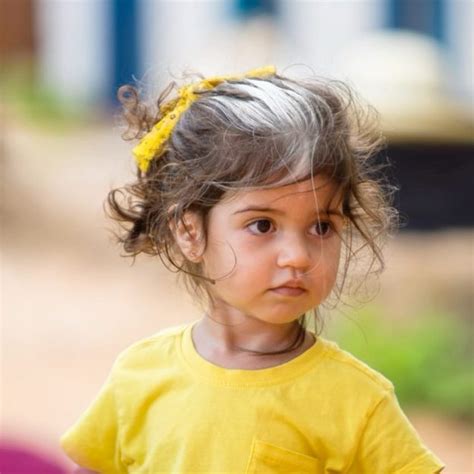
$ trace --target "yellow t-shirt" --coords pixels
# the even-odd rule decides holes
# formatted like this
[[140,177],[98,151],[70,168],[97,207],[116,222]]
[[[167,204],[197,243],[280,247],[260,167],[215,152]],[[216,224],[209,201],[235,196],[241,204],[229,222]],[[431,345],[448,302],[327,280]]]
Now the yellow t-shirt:
[[294,359],[278,366],[256,370],[228,369],[213,364],[202,357],[195,349],[191,335],[193,322],[163,330],[155,335],[134,344],[120,354],[98,396],[81,417],[61,438],[61,445],[70,458],[83,467],[102,473],[134,473],[138,474],[181,473],[251,473],[260,474],[283,473],[340,473],[353,474],[418,473],[427,474],[440,472],[445,465],[423,443],[399,406],[392,383],[380,374],[338,347],[336,343],[319,337],[314,345]]

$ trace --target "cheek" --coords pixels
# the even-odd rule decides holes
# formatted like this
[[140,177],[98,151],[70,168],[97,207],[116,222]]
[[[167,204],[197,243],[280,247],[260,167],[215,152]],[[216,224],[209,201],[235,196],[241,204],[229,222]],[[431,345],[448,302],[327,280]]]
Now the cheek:
[[225,275],[226,279],[232,277],[236,271],[242,264],[245,259],[246,254],[239,246],[238,242],[235,242],[228,238],[219,238],[215,237],[210,239],[203,257],[203,264],[206,274],[212,278],[223,278]]
[[339,239],[334,246],[332,250],[331,261],[331,267],[334,274],[335,275],[337,274],[340,262],[341,250],[341,242]]
[[271,274],[272,267],[269,261],[269,252],[264,252],[249,244],[247,240],[235,238],[231,240],[210,242],[209,248],[206,250],[203,262],[206,276],[217,279],[214,289],[221,297],[237,299],[252,297],[253,293],[260,293],[262,288],[267,288],[272,281]]
[[321,289],[323,298],[327,297],[335,285],[338,273],[340,260],[341,248],[340,244],[328,250],[326,255],[324,259],[325,263],[324,268],[324,275],[322,279],[321,285]]
[[340,243],[332,243],[329,245],[323,246],[315,250],[313,256],[313,260],[314,262],[310,272],[314,280],[320,281],[324,284],[328,284],[336,278],[338,271],[340,259],[341,249]]

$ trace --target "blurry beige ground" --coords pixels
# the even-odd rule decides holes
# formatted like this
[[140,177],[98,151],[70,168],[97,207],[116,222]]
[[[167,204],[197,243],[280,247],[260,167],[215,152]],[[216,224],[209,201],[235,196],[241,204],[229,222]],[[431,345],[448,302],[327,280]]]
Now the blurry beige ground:
[[[119,250],[112,245],[107,229],[110,225],[103,216],[102,204],[108,189],[134,177],[129,145],[120,141],[119,132],[106,127],[57,133],[30,128],[10,121],[4,140],[2,155],[4,182],[1,292],[2,304],[2,436],[30,442],[54,455],[59,455],[57,441],[60,435],[79,415],[97,392],[118,352],[137,339],[150,335],[162,328],[199,318],[199,311],[174,284],[174,276],[166,272],[157,260],[138,258],[134,266],[119,256]],[[464,231],[398,237],[388,248],[388,267],[378,299],[389,307],[394,316],[403,319],[404,310],[430,301],[435,305],[445,305],[468,316],[473,304],[467,297],[472,279],[472,233]],[[433,414],[409,412],[409,416],[428,446],[449,465],[445,473],[473,473],[472,432],[465,425]]]

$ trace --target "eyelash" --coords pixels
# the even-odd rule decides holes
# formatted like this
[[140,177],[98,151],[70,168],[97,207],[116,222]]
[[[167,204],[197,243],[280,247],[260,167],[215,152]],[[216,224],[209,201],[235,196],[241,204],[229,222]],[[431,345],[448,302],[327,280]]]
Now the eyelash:
[[[329,226],[328,231],[323,235],[318,237],[324,238],[327,238],[329,234],[331,234],[334,229],[333,226],[332,222],[328,221],[317,221],[314,225],[328,224]],[[253,225],[260,222],[269,222],[273,224],[270,219],[257,219],[246,225],[246,228],[249,229]],[[259,236],[267,235],[269,232],[260,233],[251,231],[252,234]]]

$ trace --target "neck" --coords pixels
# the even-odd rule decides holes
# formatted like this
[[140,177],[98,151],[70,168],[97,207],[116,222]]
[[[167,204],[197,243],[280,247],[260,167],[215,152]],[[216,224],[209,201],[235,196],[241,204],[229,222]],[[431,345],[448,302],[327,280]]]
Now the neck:
[[197,324],[195,328],[195,337],[211,351],[224,355],[254,355],[247,351],[269,352],[279,351],[287,348],[295,342],[299,331],[299,324],[297,320],[286,323],[278,324],[266,322],[250,316],[235,312],[226,312],[212,311],[205,315]]

